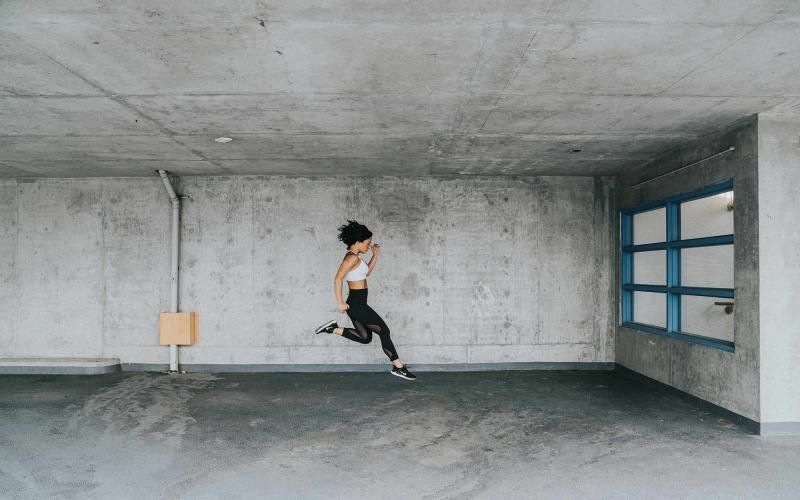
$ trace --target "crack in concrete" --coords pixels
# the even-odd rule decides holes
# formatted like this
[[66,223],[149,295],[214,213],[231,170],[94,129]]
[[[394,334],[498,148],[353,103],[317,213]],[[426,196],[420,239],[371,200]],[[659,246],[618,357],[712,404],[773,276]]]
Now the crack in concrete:
[[538,32],[534,32],[527,45],[521,55],[518,63],[514,69],[512,74],[506,82],[503,88],[497,97],[492,108],[487,115],[477,133],[481,133],[489,119],[497,108],[501,99],[504,95],[505,91],[516,77],[527,59],[527,54],[536,37],[537,39]]

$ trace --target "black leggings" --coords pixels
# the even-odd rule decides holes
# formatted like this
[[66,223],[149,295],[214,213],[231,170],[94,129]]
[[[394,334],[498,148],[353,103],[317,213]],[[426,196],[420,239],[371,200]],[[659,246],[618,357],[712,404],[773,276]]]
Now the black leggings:
[[347,313],[355,328],[344,328],[342,336],[351,340],[364,344],[368,344],[372,341],[373,332],[379,336],[384,353],[393,361],[399,358],[390,336],[390,330],[383,320],[367,303],[367,298],[368,292],[366,288],[359,290],[350,290],[349,294],[346,301],[349,306]]

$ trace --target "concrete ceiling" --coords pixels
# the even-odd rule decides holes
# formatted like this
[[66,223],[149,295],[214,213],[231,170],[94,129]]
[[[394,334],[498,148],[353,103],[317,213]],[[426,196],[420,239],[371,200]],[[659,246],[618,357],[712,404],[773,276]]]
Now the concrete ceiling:
[[[243,1],[223,0],[63,0],[0,0],[0,176],[147,176],[160,167],[180,175],[234,174],[351,175],[610,175],[644,163],[670,149],[753,113],[800,106],[800,1],[796,0],[531,0],[437,0],[432,2],[393,0]],[[219,135],[234,138],[227,145],[214,142]]]

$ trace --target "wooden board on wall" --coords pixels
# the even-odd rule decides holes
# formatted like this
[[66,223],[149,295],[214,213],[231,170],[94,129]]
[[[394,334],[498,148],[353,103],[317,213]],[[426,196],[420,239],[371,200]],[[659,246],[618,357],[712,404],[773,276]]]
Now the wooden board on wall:
[[160,313],[160,345],[192,345],[196,343],[198,339],[199,327],[199,312],[179,312],[177,313],[165,312]]

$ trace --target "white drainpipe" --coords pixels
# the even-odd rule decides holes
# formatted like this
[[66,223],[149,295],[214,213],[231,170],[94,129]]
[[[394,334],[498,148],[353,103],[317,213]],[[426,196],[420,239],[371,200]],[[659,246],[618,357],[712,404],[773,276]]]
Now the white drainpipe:
[[[178,312],[178,289],[179,247],[180,198],[175,192],[170,182],[167,172],[163,170],[157,170],[168,193],[172,208],[171,247],[171,262],[170,271],[171,289],[170,312]],[[179,373],[178,354],[178,345],[170,345],[170,364],[169,373]]]

